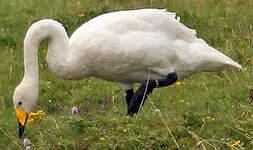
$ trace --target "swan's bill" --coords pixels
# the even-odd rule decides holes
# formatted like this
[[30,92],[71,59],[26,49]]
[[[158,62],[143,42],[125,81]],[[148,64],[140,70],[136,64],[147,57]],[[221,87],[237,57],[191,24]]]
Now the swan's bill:
[[25,112],[23,108],[20,106],[18,106],[15,111],[16,111],[16,116],[18,121],[19,129],[19,137],[21,138],[25,128],[25,125],[27,121],[29,114],[30,113]]

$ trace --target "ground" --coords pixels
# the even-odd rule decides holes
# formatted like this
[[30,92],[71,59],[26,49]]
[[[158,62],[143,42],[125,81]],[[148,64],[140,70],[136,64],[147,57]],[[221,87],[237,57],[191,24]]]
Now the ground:
[[[45,60],[47,45],[46,40],[41,44],[39,56],[40,78],[40,96],[38,104],[33,111],[42,110],[46,112],[30,118],[23,137],[30,139],[32,149],[179,149],[183,150],[196,149],[253,149],[253,106],[252,101],[248,99],[250,95],[250,90],[253,86],[252,68],[253,58],[253,16],[253,0],[245,0],[164,0],[86,0],[80,1],[74,0],[70,1],[66,0],[0,0],[0,142],[0,149],[23,149],[23,139],[18,138],[18,125],[14,113],[12,101],[13,91],[22,79],[23,73],[23,41],[27,28],[34,22],[43,18],[52,18],[62,22],[69,35],[79,26],[93,17],[106,12],[117,10],[149,7],[164,8],[176,13],[181,18],[181,22],[190,27],[197,30],[198,36],[204,39],[211,45],[240,63],[243,67],[243,71],[224,71],[212,73],[200,73],[187,78],[169,87],[158,89],[149,97],[139,115],[132,117],[126,116],[126,105],[124,101],[124,92],[121,88],[120,84],[107,82],[96,78],[88,78],[78,81],[66,81],[59,79],[50,73]],[[71,109],[74,105],[79,108],[79,113],[71,115]]]

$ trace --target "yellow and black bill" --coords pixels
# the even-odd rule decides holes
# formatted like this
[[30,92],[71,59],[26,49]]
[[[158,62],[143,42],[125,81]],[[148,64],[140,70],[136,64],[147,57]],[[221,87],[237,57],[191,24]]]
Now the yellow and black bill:
[[25,126],[26,123],[29,115],[29,113],[25,112],[23,108],[20,106],[18,107],[17,107],[15,111],[16,111],[16,115],[18,122],[19,130],[19,134],[18,134],[20,138],[21,138],[24,132]]

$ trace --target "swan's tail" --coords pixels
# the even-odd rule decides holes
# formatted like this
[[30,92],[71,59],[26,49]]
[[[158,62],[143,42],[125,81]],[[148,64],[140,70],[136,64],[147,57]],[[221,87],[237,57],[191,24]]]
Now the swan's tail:
[[243,67],[236,62],[224,54],[216,50],[214,51],[217,51],[212,54],[211,53],[211,57],[213,57],[214,64],[216,61],[219,66],[220,64],[220,68],[221,70],[226,69],[236,70],[240,71],[242,68]]
[[197,54],[199,57],[199,71],[216,71],[228,69],[241,71],[240,70],[242,69],[242,66],[224,54],[215,49],[211,47],[206,44],[200,43],[196,43],[192,45],[195,49],[197,49],[196,53],[199,53]]
[[227,62],[227,68],[229,69],[236,70],[240,71],[242,68],[242,66],[234,61],[231,59],[232,61],[231,60],[228,64]]

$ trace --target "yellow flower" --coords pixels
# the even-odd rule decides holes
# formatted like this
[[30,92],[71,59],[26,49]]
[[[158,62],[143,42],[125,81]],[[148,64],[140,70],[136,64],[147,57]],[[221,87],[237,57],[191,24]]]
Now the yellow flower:
[[37,114],[42,117],[42,116],[46,116],[46,114],[43,110],[39,110],[38,112],[37,110]]
[[29,112],[29,117],[35,117],[39,115],[36,113],[31,112],[30,114]]
[[27,121],[29,124],[34,123],[34,119],[28,119],[28,121]]
[[100,137],[99,140],[104,141],[106,139],[104,137]]
[[82,18],[83,16],[84,18],[84,14],[82,13],[77,15],[79,16],[78,17]]
[[235,141],[232,145],[231,143],[230,147],[234,147],[240,144],[240,140]]
[[175,85],[180,86],[181,84],[181,82],[179,81],[175,83]]
[[184,99],[181,99],[180,102],[183,103],[184,101]]
[[127,131],[127,129],[123,129],[123,133],[126,133]]
[[37,113],[39,114],[45,112],[42,110],[38,110]]
[[214,120],[216,119],[209,116],[206,116],[206,119],[214,121],[212,120]]
[[79,6],[80,5],[80,1],[77,1],[76,4],[77,5]]
[[185,85],[186,83],[183,81],[178,81],[174,84],[177,86]]
[[38,120],[42,119],[40,118],[47,115],[46,114],[43,110],[40,110],[38,111],[34,113],[34,112],[29,113],[29,118],[28,123],[33,123],[37,120]]
[[112,118],[112,121],[116,121],[116,118]]
[[243,67],[241,71],[244,72],[245,72],[249,69],[247,67]]

